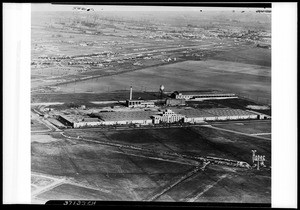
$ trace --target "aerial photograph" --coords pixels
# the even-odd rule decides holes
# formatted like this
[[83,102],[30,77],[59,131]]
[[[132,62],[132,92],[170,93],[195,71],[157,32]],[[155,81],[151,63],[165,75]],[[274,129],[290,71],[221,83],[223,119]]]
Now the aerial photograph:
[[271,24],[271,7],[234,7],[87,5],[32,4],[31,9],[31,198],[33,204],[44,204],[50,200],[169,202],[271,204]]

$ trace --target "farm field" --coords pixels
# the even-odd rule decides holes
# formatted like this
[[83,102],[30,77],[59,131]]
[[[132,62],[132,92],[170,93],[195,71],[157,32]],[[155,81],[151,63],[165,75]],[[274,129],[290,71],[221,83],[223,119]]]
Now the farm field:
[[[215,201],[217,192],[221,202],[229,202],[231,198],[235,201],[270,203],[270,173],[268,169],[260,171],[253,170],[249,171],[218,166],[208,165],[204,171],[200,171],[182,180],[181,179],[195,167],[188,162],[172,161],[165,159],[154,159],[146,151],[135,151],[101,144],[102,141],[106,141],[137,146],[151,150],[203,156],[207,155],[242,160],[250,162],[251,158],[251,148],[265,154],[268,161],[270,156],[270,143],[250,137],[234,135],[221,131],[216,131],[203,127],[189,129],[177,128],[150,130],[113,131],[109,132],[72,130],[65,132],[65,135],[75,136],[79,135],[88,139],[94,139],[94,142],[82,140],[68,139],[57,134],[52,136],[57,141],[33,141],[31,146],[32,156],[32,173],[45,174],[50,177],[63,179],[56,186],[47,188],[46,183],[41,193],[35,193],[36,203],[50,199],[90,199],[131,201],[140,200],[147,200],[156,196],[156,201]],[[270,166],[270,162],[266,161],[267,166]],[[250,186],[244,188],[240,186]]]
[[196,126],[198,127],[178,128],[156,129],[139,129],[133,130],[111,131],[91,130],[87,131],[81,130],[69,130],[65,132],[68,135],[75,137],[79,136],[85,138],[92,139],[96,141],[106,141],[117,142],[141,147],[157,151],[170,151],[188,155],[209,156],[213,156],[245,161],[247,162],[251,162],[251,149],[255,149],[260,152],[265,153],[268,161],[270,161],[271,142],[249,136],[245,136],[231,133],[206,127]]
[[[204,61],[188,61],[140,70],[134,72],[88,80],[66,85],[59,86],[61,92],[74,92],[74,88],[76,92],[86,92],[92,89],[101,92],[106,92],[108,87],[112,90],[118,90],[128,88],[129,84],[132,84],[134,89],[140,89],[147,86],[147,90],[157,90],[162,83],[165,87],[166,91],[208,89],[217,89],[236,92],[237,90],[241,93],[255,97],[264,98],[270,100],[271,96],[271,87],[270,68],[261,66],[224,61],[210,60]],[[235,73],[232,69],[236,71]]]

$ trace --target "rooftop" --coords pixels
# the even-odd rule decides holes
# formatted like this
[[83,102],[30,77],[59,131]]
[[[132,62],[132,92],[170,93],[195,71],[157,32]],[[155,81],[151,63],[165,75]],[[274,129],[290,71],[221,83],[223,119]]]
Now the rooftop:
[[150,119],[151,116],[158,113],[159,112],[151,111],[141,111],[127,112],[123,112],[119,111],[121,112],[107,112],[95,114],[97,116],[103,120],[106,121],[116,121],[135,120],[145,120]]
[[226,116],[233,116],[250,115],[254,113],[247,111],[246,111],[239,109],[222,108],[204,109],[198,109],[190,108],[188,109],[172,108],[173,111],[178,114],[185,115],[185,116],[190,118],[193,117],[207,117]]
[[239,109],[220,108],[215,108],[217,109],[208,109],[202,110],[208,113],[212,114],[216,116],[229,116],[246,115],[250,115],[250,114],[252,115],[253,113]]
[[204,111],[200,109],[178,109],[174,110],[172,109],[176,114],[180,114],[185,116],[189,118],[194,117],[213,117],[214,115],[210,113]]

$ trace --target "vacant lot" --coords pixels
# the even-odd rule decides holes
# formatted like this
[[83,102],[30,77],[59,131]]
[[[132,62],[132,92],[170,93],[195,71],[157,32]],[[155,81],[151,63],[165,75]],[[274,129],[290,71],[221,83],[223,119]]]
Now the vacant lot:
[[40,195],[42,199],[90,199],[113,200],[140,200],[149,195],[154,189],[168,184],[170,180],[177,179],[193,166],[157,160],[150,159],[140,156],[133,156],[126,154],[121,150],[117,148],[79,141],[74,140],[70,141],[61,139],[60,141],[45,143],[32,142],[31,150],[32,152],[32,171],[53,176],[65,176],[85,185],[91,188],[97,188],[99,191],[92,190],[69,185],[63,185],[43,194]]
[[75,84],[62,85],[60,86],[62,92],[88,92],[90,89],[98,92],[107,92],[108,88],[111,90],[121,90],[127,89],[132,84],[134,89],[137,90],[143,89],[155,91],[159,90],[159,86],[163,83],[166,91],[182,90],[213,89],[218,89],[235,92],[237,91],[243,94],[251,96],[253,98],[260,98],[271,99],[271,86],[270,67],[266,67],[257,65],[247,64],[226,61],[210,60],[205,61],[188,61],[167,65],[157,67],[147,68],[133,72],[79,82]]
[[[253,137],[240,135],[218,130],[212,129],[208,127],[191,127],[189,128],[179,128],[157,129],[153,129],[113,131],[89,130],[90,131],[78,130],[67,131],[66,134],[75,137],[80,136],[84,138],[93,139],[97,141],[106,141],[117,142],[129,145],[133,145],[157,151],[170,151],[188,155],[209,156],[213,156],[246,161],[251,163],[251,150],[256,149],[259,153],[263,153],[267,156],[268,163],[270,166],[271,142]],[[258,132],[260,132],[258,127]]]
[[240,132],[248,134],[252,134],[267,133],[271,133],[271,121],[264,121],[258,122],[260,121],[256,121],[254,122],[245,122],[239,123],[229,122],[225,124],[217,124],[212,126],[217,127]]
[[[56,177],[67,177],[75,183],[79,182],[80,186],[71,184],[62,184],[36,195],[37,200],[58,199],[90,199],[136,201],[148,199],[155,195],[160,195],[156,200],[161,201],[232,202],[257,202],[270,203],[270,174],[269,170],[258,171],[254,170],[249,171],[210,165],[204,171],[200,171],[188,178],[178,183],[165,192],[163,191],[171,186],[195,167],[188,164],[156,159],[151,158],[147,152],[103,145],[96,142],[89,142],[82,140],[68,140],[61,137],[58,141],[38,142],[34,141],[31,146],[32,160],[31,171]],[[84,131],[76,130],[67,132],[68,135],[80,135],[100,141],[118,142],[123,144],[139,146],[146,149],[152,149],[156,151],[166,151],[203,156],[207,155],[242,160],[251,162],[251,149],[257,149],[259,153],[266,155],[267,161],[270,157],[270,143],[255,138],[236,135],[203,127],[188,129],[176,128],[166,129],[101,132],[102,131]],[[270,165],[268,160],[265,164]]]

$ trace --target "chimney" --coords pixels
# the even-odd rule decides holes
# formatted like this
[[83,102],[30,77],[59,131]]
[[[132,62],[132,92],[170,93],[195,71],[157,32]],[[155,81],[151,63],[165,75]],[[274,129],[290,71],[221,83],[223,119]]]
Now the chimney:
[[132,86],[130,86],[130,96],[129,100],[132,100]]

